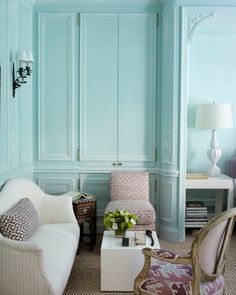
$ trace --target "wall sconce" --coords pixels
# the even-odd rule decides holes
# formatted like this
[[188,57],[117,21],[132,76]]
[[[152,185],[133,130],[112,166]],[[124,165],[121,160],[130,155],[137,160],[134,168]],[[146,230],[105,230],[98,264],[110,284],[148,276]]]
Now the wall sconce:
[[19,74],[19,77],[15,78],[15,66],[13,61],[12,77],[13,97],[15,97],[15,89],[21,87],[21,85],[27,82],[26,80],[27,76],[30,76],[32,72],[32,65],[34,61],[32,52],[30,51],[18,51],[17,56],[18,65],[18,69],[17,73]]

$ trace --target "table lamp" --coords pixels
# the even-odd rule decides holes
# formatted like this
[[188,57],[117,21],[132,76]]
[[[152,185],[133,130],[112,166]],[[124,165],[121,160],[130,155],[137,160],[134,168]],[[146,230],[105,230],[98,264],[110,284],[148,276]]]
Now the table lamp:
[[217,164],[217,163],[221,157],[222,153],[221,149],[218,146],[216,135],[216,130],[219,129],[233,128],[231,105],[228,103],[210,103],[208,104],[199,104],[197,107],[195,127],[197,128],[210,129],[212,130],[212,138],[210,144],[210,148],[207,152],[208,159],[212,162],[208,170],[208,176],[221,176],[221,171]]

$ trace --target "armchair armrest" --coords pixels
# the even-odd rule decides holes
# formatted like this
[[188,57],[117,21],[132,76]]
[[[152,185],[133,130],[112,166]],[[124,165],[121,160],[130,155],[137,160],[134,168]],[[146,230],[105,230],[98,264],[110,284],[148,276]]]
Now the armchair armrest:
[[43,224],[58,223],[77,223],[77,221],[74,214],[72,203],[72,198],[69,196],[57,196],[45,194],[42,199],[40,210],[40,214],[41,220]]
[[171,263],[178,264],[192,264],[192,258],[190,254],[188,254],[185,256],[180,256],[168,250],[160,249],[156,249],[144,248],[142,251],[144,255],[150,256],[150,257]]
[[135,279],[134,284],[134,295],[139,295],[139,286],[144,279],[146,278],[151,265],[151,258],[161,260],[169,263],[180,264],[191,264],[192,266],[192,259],[191,255],[183,256],[178,256],[177,254],[173,253],[170,251],[162,249],[157,249],[143,248],[142,253],[143,251],[144,257],[144,263],[143,267],[141,271]]

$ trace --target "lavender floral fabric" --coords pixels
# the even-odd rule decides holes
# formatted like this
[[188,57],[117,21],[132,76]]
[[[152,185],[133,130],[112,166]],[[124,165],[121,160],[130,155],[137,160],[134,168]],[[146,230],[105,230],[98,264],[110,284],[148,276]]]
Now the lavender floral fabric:
[[151,251],[153,252],[152,253],[154,257],[161,257],[166,259],[170,259],[168,260],[172,259],[172,260],[176,259],[177,255],[174,253],[167,250],[161,249],[155,249]]
[[[152,265],[147,277],[140,285],[140,289],[145,292],[149,294],[172,295],[191,295],[192,267],[191,265],[176,264],[172,264],[162,261],[158,261],[158,263]],[[224,284],[224,280],[221,275],[218,279],[212,282],[205,282],[201,284],[201,295],[211,295],[215,294],[221,290]]]

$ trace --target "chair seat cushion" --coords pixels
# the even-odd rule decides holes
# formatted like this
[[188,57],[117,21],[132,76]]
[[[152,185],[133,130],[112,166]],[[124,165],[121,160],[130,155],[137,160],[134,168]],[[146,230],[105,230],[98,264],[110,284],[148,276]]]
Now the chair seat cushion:
[[[147,278],[141,282],[140,286],[140,290],[144,291],[148,294],[177,295],[191,295],[192,293],[191,281],[192,281],[192,265],[174,264],[162,261],[159,261],[152,265],[149,271]],[[202,282],[200,287],[201,291],[201,295],[209,295],[218,294],[223,288],[224,284],[224,280],[223,276],[221,276],[212,282]]]
[[117,209],[127,210],[134,214],[138,215],[138,220],[137,224],[147,224],[154,223],[155,221],[156,216],[155,211],[153,207],[149,201],[143,200],[113,200],[108,203],[108,204],[105,210],[105,212],[112,212],[116,210]]

